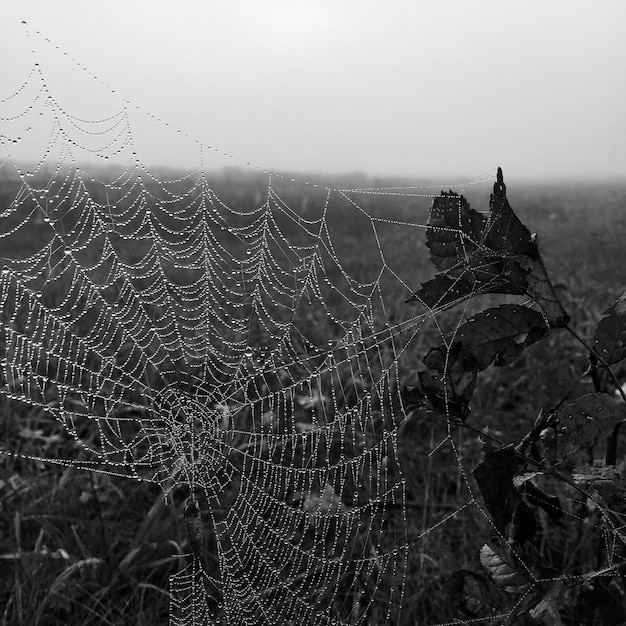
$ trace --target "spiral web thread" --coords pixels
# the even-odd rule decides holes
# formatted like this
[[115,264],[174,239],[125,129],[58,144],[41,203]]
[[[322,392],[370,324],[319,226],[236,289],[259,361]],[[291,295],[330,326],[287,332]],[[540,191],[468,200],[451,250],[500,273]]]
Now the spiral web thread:
[[[416,249],[424,223],[386,217],[387,202],[432,197],[440,188],[335,189],[266,173],[266,192],[243,209],[224,201],[212,186],[201,157],[198,169],[166,181],[141,164],[127,109],[98,120],[75,116],[54,98],[37,64],[17,91],[2,100],[0,136],[7,156],[0,168],[16,195],[0,216],[2,334],[0,344],[2,396],[37,407],[62,425],[85,450],[79,458],[45,460],[160,484],[165,493],[184,485],[190,492],[185,518],[189,539],[188,565],[171,579],[171,624],[319,624],[400,623],[410,555],[432,532],[443,528],[471,505],[488,520],[467,476],[450,425],[442,443],[432,442],[431,454],[453,453],[467,496],[463,503],[412,532],[407,521],[406,484],[398,448],[407,417],[400,398],[402,359],[428,320],[437,320],[438,310],[419,311],[403,303],[418,284],[410,263],[395,250],[400,237]],[[26,171],[12,152],[23,142],[40,142],[47,136],[40,163]],[[111,175],[94,166],[78,166],[89,156],[126,163]],[[207,536],[213,534],[218,566],[207,558]],[[363,208],[374,195],[378,209]]]

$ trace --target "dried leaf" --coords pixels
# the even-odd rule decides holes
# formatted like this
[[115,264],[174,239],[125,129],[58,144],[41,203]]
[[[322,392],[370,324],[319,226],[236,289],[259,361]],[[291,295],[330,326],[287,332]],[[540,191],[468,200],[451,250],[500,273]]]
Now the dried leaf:
[[616,508],[623,509],[626,499],[626,485],[613,466],[581,466],[574,469],[572,473],[572,478],[575,483],[585,488],[592,488],[606,501],[607,505]]
[[620,483],[620,476],[614,466],[596,465],[592,466],[588,465],[583,465],[575,468],[572,472],[572,479],[578,484],[585,486],[607,483],[607,484]]
[[603,358],[610,365],[619,362],[626,357],[626,291],[617,301],[607,308],[596,329],[594,340],[594,348]]
[[513,592],[522,591],[526,588],[530,582],[530,577],[529,573],[507,545],[503,542],[493,540],[492,545],[484,544],[480,551],[480,561],[483,566],[488,572],[496,585],[505,588],[505,590]]

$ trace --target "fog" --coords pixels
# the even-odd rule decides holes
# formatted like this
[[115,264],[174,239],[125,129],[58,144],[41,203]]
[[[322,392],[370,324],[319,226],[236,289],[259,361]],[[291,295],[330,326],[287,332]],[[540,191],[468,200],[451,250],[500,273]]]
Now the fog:
[[[264,0],[112,1],[100,3],[71,0],[4,0],[0,37],[2,60],[0,99],[17,89],[36,62],[56,99],[72,114],[82,118],[112,115],[127,107],[140,160],[153,166],[193,167],[210,152],[212,165],[227,164],[296,172],[343,173],[357,171],[372,175],[439,176],[477,176],[500,165],[512,176],[540,178],[607,178],[626,174],[626,4],[622,1],[523,1],[449,0],[372,2],[368,0]],[[18,158],[41,158],[34,147]]]

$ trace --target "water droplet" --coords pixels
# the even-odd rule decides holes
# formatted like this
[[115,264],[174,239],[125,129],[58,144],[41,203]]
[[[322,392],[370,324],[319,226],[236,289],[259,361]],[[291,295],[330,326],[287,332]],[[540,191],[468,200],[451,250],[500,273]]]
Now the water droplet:
[[5,267],[5,268],[2,269],[2,274],[4,275],[8,275],[10,271],[9,269]]
[[252,254],[252,250],[251,249],[247,249],[246,252],[247,255],[251,255]]
[[247,358],[252,358],[254,354],[252,350],[246,350],[244,354]]

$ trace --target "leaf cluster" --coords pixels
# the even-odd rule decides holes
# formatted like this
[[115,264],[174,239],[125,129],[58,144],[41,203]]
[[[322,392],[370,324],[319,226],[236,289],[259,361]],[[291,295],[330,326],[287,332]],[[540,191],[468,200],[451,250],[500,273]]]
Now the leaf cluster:
[[[572,596],[570,578],[551,563],[549,548],[539,541],[539,523],[567,531],[575,516],[561,503],[564,494],[571,500],[572,494],[595,510],[608,528],[620,528],[626,520],[626,484],[615,469],[618,433],[626,417],[626,397],[611,367],[626,358],[626,293],[607,309],[598,324],[592,342],[588,343],[569,326],[569,317],[558,298],[541,259],[536,239],[515,215],[507,199],[502,172],[499,168],[487,215],[473,210],[462,195],[445,191],[433,201],[426,239],[436,276],[422,285],[407,302],[419,302],[435,313],[485,293],[528,296],[527,302],[490,307],[461,323],[442,343],[429,349],[422,359],[427,369],[418,372],[419,386],[403,389],[404,408],[419,414],[425,411],[441,414],[451,425],[478,430],[469,424],[470,405],[480,372],[491,366],[508,366],[529,346],[544,339],[556,329],[566,329],[583,345],[589,356],[589,367],[555,405],[542,408],[531,427],[517,444],[504,445],[488,432],[483,432],[483,459],[472,472],[490,518],[494,537],[480,549],[481,571],[460,570],[451,575],[445,588],[460,612],[468,618],[478,619],[507,613],[508,624],[525,615],[533,624],[561,625],[563,598]],[[597,449],[606,450],[601,463],[576,465],[583,451],[589,457]],[[626,550],[614,547],[609,566],[621,571]],[[593,382],[594,392],[576,396],[577,384],[587,377]],[[545,484],[557,485],[558,495],[546,492]],[[626,583],[620,593],[626,600]]]

